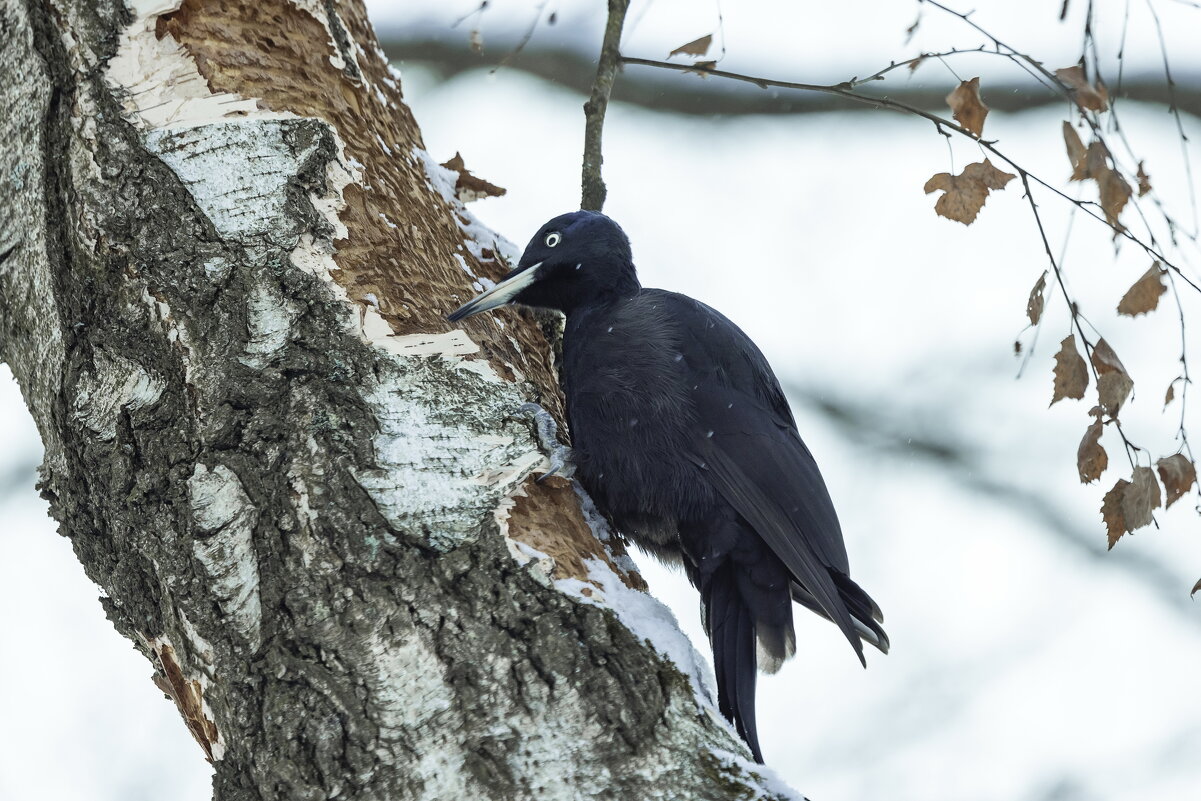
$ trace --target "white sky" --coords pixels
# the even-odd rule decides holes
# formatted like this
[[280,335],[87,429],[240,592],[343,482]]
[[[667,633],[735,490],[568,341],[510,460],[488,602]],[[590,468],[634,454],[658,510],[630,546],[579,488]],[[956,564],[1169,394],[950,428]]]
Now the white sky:
[[[799,790],[820,801],[1154,801],[1193,798],[1201,784],[1201,696],[1195,690],[1201,656],[1201,607],[1171,607],[1125,568],[1133,553],[1153,560],[1175,579],[1170,591],[1183,597],[1201,571],[1198,519],[1183,502],[1103,558],[1088,558],[1024,509],[1005,508],[918,460],[869,453],[799,405],[798,422],[825,473],[842,516],[855,577],[882,603],[894,649],[863,672],[833,628],[798,611],[798,659],[760,685],[761,738],[768,761]],[[1026,295],[1045,264],[1028,209],[1015,185],[992,197],[971,229],[936,217],[920,188],[930,174],[980,158],[971,144],[948,145],[925,123],[879,113],[705,121],[615,105],[605,134],[609,211],[629,232],[645,283],[685,292],[721,308],[761,345],[783,378],[879,407],[901,425],[954,437],[979,454],[981,469],[1038,492],[1058,513],[1104,542],[1097,508],[1123,459],[1107,433],[1112,467],[1099,486],[1080,487],[1074,469],[1075,447],[1088,421],[1085,404],[1068,401],[1049,409],[1051,352],[1068,329],[1062,300],[1051,299],[1035,356],[1019,382],[1011,349],[1025,322]],[[148,680],[152,669],[110,627],[77,563],[30,486],[19,496],[0,497],[0,768],[0,799],[207,799],[207,767],[175,712]],[[577,206],[582,98],[512,72],[467,74],[437,86],[426,73],[408,69],[404,86],[431,152],[441,162],[459,149],[474,172],[509,189],[508,196],[475,204],[477,215],[520,243],[547,218]],[[1131,436],[1162,454],[1171,452],[1174,420],[1159,413],[1180,337],[1171,307],[1135,320],[1115,317],[1112,306],[1148,263],[1127,246],[1117,254],[1099,225],[1077,218],[1065,267],[1084,309],[1131,369],[1137,393],[1125,415]],[[799,5],[793,22],[779,2],[766,33],[749,1],[724,7],[731,62],[835,78],[904,52],[899,32],[914,19],[911,4],[863,3]],[[1189,217],[1178,144],[1164,109],[1127,106],[1125,125],[1167,205]],[[1056,180],[1068,175],[1059,134],[1062,108],[989,117],[987,130],[1034,170]],[[981,3],[980,20],[997,19],[1001,34],[1035,44],[1053,66],[1074,60],[1074,41],[1049,21],[1059,2]],[[630,40],[652,56],[712,28],[705,3],[653,3]],[[0,467],[37,461],[36,437],[8,374],[0,375],[0,420],[4,420]],[[670,604],[703,653],[695,596],[684,580],[641,560],[654,591]],[[1155,6],[1174,19],[1170,35],[1195,40],[1200,13],[1163,1]],[[1066,207],[1039,193],[1057,253],[1069,224]],[[1201,161],[1198,119],[1189,119],[1195,164]],[[1181,63],[1201,56],[1181,44],[1173,53]],[[563,31],[580,5],[561,5]],[[1195,321],[1201,306],[1194,292],[1184,300]],[[1020,7],[1026,19],[995,10]]]

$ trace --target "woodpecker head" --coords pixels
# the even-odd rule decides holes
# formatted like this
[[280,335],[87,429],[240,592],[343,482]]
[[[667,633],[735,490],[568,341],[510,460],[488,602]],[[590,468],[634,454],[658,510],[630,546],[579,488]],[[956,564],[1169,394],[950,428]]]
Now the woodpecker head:
[[640,287],[633,263],[628,237],[614,221],[599,212],[580,211],[561,215],[544,224],[529,242],[516,268],[495,286],[479,295],[449,315],[448,320],[454,321],[507,304],[556,309],[568,315],[580,307],[635,293]]

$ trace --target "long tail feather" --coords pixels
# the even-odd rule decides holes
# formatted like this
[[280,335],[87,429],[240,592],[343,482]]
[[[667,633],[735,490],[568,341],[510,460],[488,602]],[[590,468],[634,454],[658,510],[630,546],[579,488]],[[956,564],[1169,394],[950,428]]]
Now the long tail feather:
[[[872,599],[850,578],[834,571],[833,575],[841,599],[848,609],[856,632],[860,639],[874,646],[883,653],[887,654],[890,646],[889,639],[881,624],[883,620],[882,612]],[[794,582],[791,587],[792,599],[821,616],[830,619],[814,598],[803,586]]]
[[736,566],[728,562],[703,579],[701,590],[707,630],[713,650],[720,709],[749,747],[756,761],[762,764],[763,760],[758,741],[755,710],[755,694],[757,678],[755,623],[750,610],[739,594],[734,573]]

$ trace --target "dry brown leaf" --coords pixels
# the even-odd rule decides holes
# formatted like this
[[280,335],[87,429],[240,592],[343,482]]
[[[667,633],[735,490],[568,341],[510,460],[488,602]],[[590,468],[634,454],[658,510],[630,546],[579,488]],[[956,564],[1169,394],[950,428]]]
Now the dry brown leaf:
[[1108,466],[1108,457],[1106,452],[1100,444],[1100,440],[1103,430],[1103,423],[1097,419],[1087,430],[1078,448],[1078,472],[1082,483],[1090,483],[1098,479]]
[[1064,398],[1081,399],[1088,385],[1088,372],[1086,363],[1078,353],[1073,333],[1062,340],[1060,349],[1055,357],[1053,398],[1051,404]]
[[1195,584],[1190,593],[1190,597],[1198,592],[1201,588],[1201,580],[1197,580],[1199,581]]
[[1036,326],[1041,318],[1045,302],[1044,292],[1046,284],[1047,273],[1044,271],[1030,293],[1026,312],[1031,324]]
[[1127,530],[1132,531],[1150,524],[1153,518],[1153,510],[1161,505],[1161,496],[1159,487],[1153,468],[1140,466],[1134,469],[1132,483],[1124,489],[1122,500],[1122,510]]
[[1165,394],[1164,407],[1165,409],[1174,399],[1174,387],[1175,379],[1169,386]]
[[459,174],[455,186],[456,194],[460,202],[467,203],[486,197],[496,197],[505,195],[507,190],[471,174],[465,167],[464,161],[460,153],[456,152],[455,157],[440,165]]
[[970,80],[961,82],[959,86],[946,97],[946,101],[952,110],[954,119],[978,138],[982,136],[985,119],[990,109],[983,102],[980,96],[980,79],[977,77]]
[[1108,95],[1105,86],[1098,82],[1095,86],[1088,83],[1082,66],[1077,65],[1072,67],[1057,69],[1054,74],[1073,91],[1073,96],[1076,103],[1085,109],[1103,112],[1108,109]]
[[1120,230],[1124,230],[1124,226],[1119,223],[1119,216],[1132,195],[1132,189],[1118,171],[1112,169],[1108,169],[1098,176],[1094,176],[1099,187],[1101,206],[1108,222]]
[[[1098,186],[1101,206],[1108,222],[1120,231],[1125,229],[1119,222],[1119,216],[1132,195],[1132,190],[1122,175],[1110,166],[1110,153],[1102,141],[1096,140],[1089,144],[1085,153],[1082,174],[1079,162],[1073,159],[1073,180],[1093,179]],[[1069,157],[1073,158],[1071,149],[1075,146],[1069,143]],[[1065,141],[1067,136],[1065,127]]]
[[1152,187],[1149,180],[1149,176],[1144,169],[1144,163],[1140,159],[1136,175],[1138,186],[1138,195],[1141,197],[1151,191]]
[[1063,134],[1068,157],[1072,167],[1071,181],[1082,181],[1089,177],[1087,162],[1087,150],[1074,127],[1067,121],[1063,121]]
[[1196,481],[1197,477],[1195,465],[1180,452],[1171,456],[1160,459],[1157,464],[1158,472],[1167,493],[1165,508],[1169,507],[1177,500],[1187,493]]
[[1092,352],[1091,359],[1098,376],[1098,394],[1100,403],[1106,413],[1116,416],[1133,387],[1133,382],[1120,360],[1103,337],[1095,345]]
[[1090,143],[1086,151],[1085,164],[1086,176],[1095,180],[1099,180],[1098,176],[1102,175],[1110,170],[1109,163],[1110,153],[1104,143],[1098,139]]
[[920,9],[918,15],[918,16],[910,26],[906,30],[906,38],[905,43],[907,46],[918,29],[922,20]]
[[1093,350],[1092,356],[1092,360],[1099,373],[1103,374],[1114,371],[1126,372],[1124,366],[1113,350],[1108,344],[1106,340],[1102,338],[1098,341]]
[[985,203],[990,191],[1003,189],[1016,176],[998,169],[986,158],[984,161],[967,165],[959,175],[953,176],[946,172],[936,174],[927,181],[923,189],[926,194],[939,190],[945,192],[936,202],[935,211],[940,215],[967,225],[972,223]]
[[162,674],[155,673],[152,679],[156,686],[175,702],[190,732],[202,748],[208,761],[213,763],[214,753],[213,746],[218,743],[220,736],[216,725],[208,716],[204,708],[203,688],[199,681],[186,679],[171,646],[156,641],[149,643],[157,656]]
[[1130,482],[1120,478],[1111,490],[1104,496],[1101,511],[1107,529],[1108,541],[1108,548],[1111,550],[1125,532],[1130,531],[1126,524],[1122,507],[1122,500],[1125,488],[1130,486]]
[[1148,467],[1139,467],[1134,469],[1133,482],[1121,478],[1104,497],[1101,512],[1107,528],[1109,548],[1113,547],[1124,533],[1131,532],[1151,523],[1153,510],[1160,506],[1160,491],[1152,469]]
[[908,67],[910,74],[914,73],[919,66],[927,60],[927,56],[923,54],[914,59],[909,62]]
[[1120,314],[1131,316],[1148,313],[1156,309],[1161,295],[1167,291],[1162,279],[1166,272],[1156,260],[1143,276],[1130,287],[1117,306],[1117,310]]
[[712,34],[708,34],[683,45],[682,45],[669,53],[668,58],[678,55],[684,55],[700,57],[705,56],[708,52],[712,42]]
[[703,74],[705,72],[713,70],[716,66],[717,62],[714,60],[708,60],[706,61],[701,61],[691,65],[691,71],[695,71]]

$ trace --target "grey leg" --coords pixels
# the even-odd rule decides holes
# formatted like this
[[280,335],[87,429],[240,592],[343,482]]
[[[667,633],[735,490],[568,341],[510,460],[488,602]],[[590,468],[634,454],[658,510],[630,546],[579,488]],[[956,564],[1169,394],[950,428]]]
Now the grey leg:
[[560,443],[557,437],[557,425],[552,415],[537,403],[527,402],[518,408],[519,413],[533,419],[540,446],[550,461],[550,469],[536,480],[541,483],[548,477],[556,474],[570,480],[576,468],[572,460],[572,452],[570,448]]

